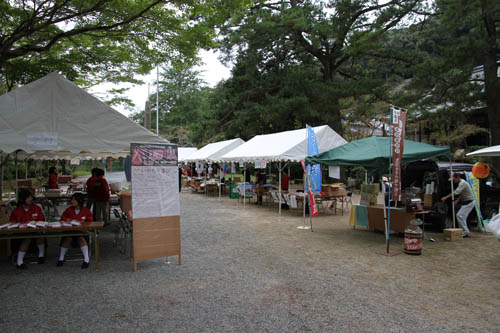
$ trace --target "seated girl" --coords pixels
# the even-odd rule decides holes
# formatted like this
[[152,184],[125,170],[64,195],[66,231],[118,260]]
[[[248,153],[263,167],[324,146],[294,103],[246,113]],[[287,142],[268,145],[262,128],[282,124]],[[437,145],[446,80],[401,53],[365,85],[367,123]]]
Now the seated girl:
[[[61,217],[61,221],[78,221],[82,223],[90,223],[93,219],[91,211],[86,207],[84,205],[84,194],[80,193],[74,193],[71,199],[71,206],[66,209],[63,213]],[[77,240],[81,250],[84,257],[84,261],[81,266],[82,270],[89,266],[89,258],[88,245],[85,237],[81,236],[76,236],[74,237],[64,237],[61,242],[60,255],[57,265],[58,267],[63,266],[64,262],[64,258],[70,246],[73,239]]]
[[[41,208],[37,205],[33,203],[33,195],[27,190],[20,190],[18,196],[18,206],[12,211],[9,222],[25,224],[32,221],[44,221],[45,218]],[[22,240],[19,249],[17,259],[17,268],[21,269],[25,269],[28,267],[24,263],[24,257],[33,239],[28,238]],[[42,265],[45,261],[45,238],[38,238],[36,241],[39,251],[38,263]]]

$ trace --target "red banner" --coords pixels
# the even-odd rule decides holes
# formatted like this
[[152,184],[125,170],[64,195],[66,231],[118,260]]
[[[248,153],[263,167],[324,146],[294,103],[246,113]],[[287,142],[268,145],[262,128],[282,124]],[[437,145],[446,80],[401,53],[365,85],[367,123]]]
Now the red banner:
[[392,199],[395,201],[401,201],[401,164],[403,156],[404,148],[404,143],[406,120],[406,112],[396,108],[393,108],[392,111],[392,157],[393,166],[392,171]]
[[304,160],[301,160],[301,162],[304,172],[308,178],[308,191],[310,206],[310,213],[311,217],[316,217],[319,213],[318,207],[316,202],[315,199],[311,184],[312,183],[311,176],[307,173],[305,164]]

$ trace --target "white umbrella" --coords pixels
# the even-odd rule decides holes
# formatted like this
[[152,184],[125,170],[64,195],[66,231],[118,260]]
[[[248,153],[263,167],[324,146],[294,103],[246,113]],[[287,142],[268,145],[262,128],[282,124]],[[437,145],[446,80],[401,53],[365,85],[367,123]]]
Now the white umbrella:
[[493,146],[481,149],[467,154],[467,156],[500,156],[500,145],[496,145],[498,146]]

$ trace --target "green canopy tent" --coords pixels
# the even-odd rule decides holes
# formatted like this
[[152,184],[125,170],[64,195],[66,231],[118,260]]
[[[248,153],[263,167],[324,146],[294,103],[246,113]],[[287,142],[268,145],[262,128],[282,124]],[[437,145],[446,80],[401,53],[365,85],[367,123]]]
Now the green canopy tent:
[[[372,137],[356,140],[317,155],[306,158],[306,164],[320,164],[334,166],[349,166],[360,165],[371,171],[375,171],[381,174],[387,171],[391,163],[391,138],[387,137]],[[442,156],[447,157],[451,159],[451,153],[449,147],[441,147],[408,140],[404,140],[403,162],[405,163]],[[389,213],[386,219],[386,231],[387,253],[389,253],[390,206]],[[455,217],[453,212],[453,218]]]
[[[377,137],[373,136],[362,139],[353,141],[320,154],[306,158],[306,163],[311,164],[319,164],[335,166],[347,166],[360,165],[371,171],[379,171],[381,174],[388,170],[390,163],[390,137]],[[408,140],[404,140],[404,145],[403,162],[407,163],[410,162],[442,156],[450,158],[451,156],[449,147],[435,146],[423,143]]]

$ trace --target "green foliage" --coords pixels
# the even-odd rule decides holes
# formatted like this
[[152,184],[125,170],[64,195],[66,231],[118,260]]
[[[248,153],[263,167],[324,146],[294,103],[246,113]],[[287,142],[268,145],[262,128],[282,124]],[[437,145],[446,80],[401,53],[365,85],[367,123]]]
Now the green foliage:
[[[384,99],[387,95],[386,73],[377,71],[377,58],[393,59],[393,53],[385,47],[386,34],[412,11],[420,6],[420,1],[378,3],[378,1],[306,1],[266,1],[237,16],[221,30],[224,35],[221,45],[227,60],[236,60],[231,79],[220,88],[224,90],[222,101],[215,109],[218,124],[228,135],[246,137],[278,130],[302,127],[307,123],[311,125],[328,124],[341,134],[345,131],[342,125],[344,115],[357,116],[357,110],[365,104]],[[342,114],[341,109],[350,107],[352,112]]]
[[[198,132],[191,130],[194,125],[200,122],[208,107],[208,100],[211,93],[211,89],[204,86],[204,82],[198,78],[200,73],[189,66],[164,66],[160,74],[159,91],[159,134],[163,136],[172,142],[184,145],[190,143],[200,143],[195,133]],[[152,106],[152,128],[156,130],[156,95],[154,92],[149,99]],[[140,124],[144,124],[144,112],[140,111],[133,114],[131,118]]]
[[16,0],[14,1],[2,1],[0,5],[0,78],[4,90],[10,90],[19,85],[28,83],[53,71],[61,72],[69,79],[86,86],[100,83],[104,81],[117,83],[122,82],[137,83],[136,75],[148,73],[157,63],[193,63],[197,61],[197,51],[201,48],[209,48],[215,46],[215,26],[225,21],[233,10],[249,5],[252,1],[244,0],[229,1],[219,0],[201,1],[181,0],[76,0],[64,1],[58,0],[29,2]]

